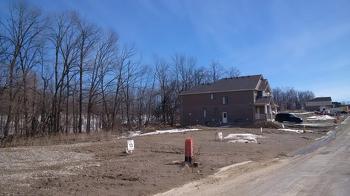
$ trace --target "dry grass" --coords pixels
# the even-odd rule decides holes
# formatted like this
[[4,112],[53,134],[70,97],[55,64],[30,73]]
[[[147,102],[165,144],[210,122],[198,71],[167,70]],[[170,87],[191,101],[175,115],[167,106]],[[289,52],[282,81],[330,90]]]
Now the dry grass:
[[92,133],[88,134],[84,133],[76,134],[73,133],[69,134],[62,134],[62,133],[46,135],[38,136],[27,137],[25,136],[10,136],[6,138],[0,140],[0,147],[2,148],[6,147],[27,146],[44,146],[51,145],[66,144],[70,144],[80,142],[87,142],[106,141],[110,141],[114,136],[115,138],[117,133],[113,132],[95,132],[97,133]]
[[[16,136],[10,135],[9,137],[0,139],[0,148],[8,147],[25,146],[42,146],[62,144],[69,144],[83,142],[109,141],[114,137],[120,136],[123,133],[127,132],[127,127],[121,127],[116,131],[109,131],[93,132],[89,134],[83,133],[75,133],[77,134],[71,133],[67,134],[63,133],[52,134],[33,136],[28,137],[26,136]],[[158,130],[166,129],[170,129],[175,128],[168,125],[156,124],[151,124],[141,129],[142,132],[152,132]],[[135,127],[134,130],[140,130]]]

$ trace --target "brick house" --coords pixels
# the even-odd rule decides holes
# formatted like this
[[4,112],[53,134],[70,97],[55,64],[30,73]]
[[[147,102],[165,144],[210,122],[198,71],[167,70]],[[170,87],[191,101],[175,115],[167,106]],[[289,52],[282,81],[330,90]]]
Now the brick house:
[[210,125],[219,125],[241,123],[252,123],[258,120],[268,121],[273,119],[273,111],[277,111],[277,109],[272,96],[271,89],[267,80],[261,75],[253,75],[249,76],[245,76],[221,79],[213,83],[200,85],[193,88],[180,94],[181,98],[181,121],[183,125],[191,125],[195,124]]

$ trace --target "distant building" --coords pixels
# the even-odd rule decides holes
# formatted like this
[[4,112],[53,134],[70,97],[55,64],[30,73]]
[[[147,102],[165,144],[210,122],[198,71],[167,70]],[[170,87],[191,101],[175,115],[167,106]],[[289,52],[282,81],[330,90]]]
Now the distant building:
[[277,107],[274,102],[268,81],[261,75],[254,75],[250,76],[246,76],[229,78],[222,79],[210,84],[199,85],[187,91],[185,91],[180,94],[182,103],[181,106],[181,121],[183,125],[191,125],[195,124],[212,125],[233,124],[243,122],[251,123],[258,120],[267,121],[273,119],[273,112],[275,112]]
[[333,106],[333,107],[334,108],[330,109],[330,113],[332,114],[336,114],[344,112],[348,113],[349,111],[349,106],[345,104],[343,104],[339,102],[332,102]]
[[305,103],[305,109],[309,111],[321,111],[330,110],[328,109],[333,108],[332,100],[331,97],[317,97],[315,98],[310,100]]
[[342,106],[343,105],[339,102],[332,102],[333,108],[337,108]]

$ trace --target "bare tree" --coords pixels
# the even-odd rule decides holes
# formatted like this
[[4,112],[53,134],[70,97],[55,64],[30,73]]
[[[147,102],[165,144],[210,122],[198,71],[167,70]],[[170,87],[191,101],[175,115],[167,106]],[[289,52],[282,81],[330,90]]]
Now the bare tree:
[[74,21],[79,31],[79,36],[77,42],[78,46],[79,58],[78,69],[79,67],[79,118],[78,123],[79,133],[83,132],[82,131],[82,123],[83,103],[83,76],[85,68],[84,69],[84,64],[87,58],[87,57],[92,50],[94,45],[96,44],[97,38],[97,28],[94,26],[81,19],[78,14],[75,14],[73,18]]
[[283,88],[285,89],[279,88],[274,88],[273,91],[273,96],[275,101],[279,106],[281,111],[282,110],[286,110],[303,109],[305,106],[305,102],[311,99],[315,96],[313,92],[311,91],[300,91],[296,90],[293,88]]
[[41,88],[42,86],[41,92],[41,96],[40,100],[41,104],[40,109],[41,107],[40,118],[39,131],[42,132],[48,131],[46,130],[50,128],[49,125],[49,114],[50,112],[47,107],[49,106],[49,101],[48,103],[49,95],[48,93],[50,81],[53,75],[48,69],[50,65],[48,65],[45,59],[45,50],[46,52],[45,44],[41,44],[43,45],[40,45],[39,54],[39,59],[40,59],[38,64],[40,72],[40,75],[42,83]]
[[169,112],[168,112],[171,118],[171,123],[169,124],[173,124],[177,115],[177,112],[180,107],[181,101],[180,103],[180,98],[179,94],[183,91],[189,90],[191,88],[196,85],[200,84],[200,80],[202,80],[200,73],[196,68],[196,59],[193,57],[182,55],[175,55],[173,58],[173,62],[175,70],[174,69],[176,78],[171,83],[170,89],[174,89],[169,93],[169,98],[171,102],[169,106]]
[[115,72],[116,77],[115,78],[116,81],[114,94],[113,105],[112,115],[111,119],[112,123],[111,127],[114,129],[116,125],[116,118],[119,112],[121,104],[121,91],[124,85],[125,81],[125,73],[127,70],[126,68],[128,63],[130,63],[132,58],[134,57],[136,52],[134,48],[132,47],[127,47],[125,46],[122,50],[118,57],[117,64],[114,66]]
[[169,65],[165,60],[161,59],[157,59],[155,64],[156,70],[155,76],[157,78],[160,91],[160,98],[161,102],[160,107],[162,122],[165,124],[167,121],[167,107],[169,100],[168,93],[168,86],[169,78],[168,73],[169,69]]
[[56,17],[54,23],[50,28],[50,39],[54,48],[54,59],[55,57],[54,64],[54,93],[52,102],[51,121],[51,130],[55,132],[59,132],[60,130],[61,106],[62,96],[64,85],[64,80],[68,72],[67,66],[60,66],[60,57],[61,59],[60,53],[63,46],[63,42],[65,38],[67,33],[71,27],[71,26],[67,20],[68,19],[66,15],[61,15]]
[[210,72],[211,82],[214,82],[218,80],[222,77],[222,68],[221,64],[217,61],[212,61],[209,65]]
[[68,133],[70,124],[69,121],[69,113],[70,82],[75,76],[77,74],[74,68],[78,60],[78,55],[77,38],[78,34],[76,29],[74,27],[71,20],[70,21],[70,17],[67,17],[66,27],[64,35],[62,41],[60,49],[60,54],[62,58],[63,69],[64,71],[63,75],[65,76],[65,82],[61,87],[61,92],[64,88],[66,92],[65,97],[66,101],[65,110],[66,110],[65,117],[65,133]]
[[138,85],[136,88],[136,103],[137,107],[136,109],[138,125],[138,129],[141,129],[143,125],[149,122],[150,116],[149,107],[151,107],[151,105],[150,101],[153,98],[152,93],[154,85],[154,78],[147,77],[149,73],[150,75],[150,71],[147,67],[143,66],[140,71]]
[[201,67],[202,68],[197,68],[195,69],[193,74],[194,80],[194,85],[197,86],[195,85],[200,85],[205,83],[209,83],[211,81],[207,79],[209,79],[208,72],[205,68]]
[[230,66],[227,72],[228,76],[227,74],[227,77],[232,78],[233,77],[237,77],[241,75],[241,74],[238,68],[233,66],[231,68]]
[[312,91],[306,90],[308,91],[299,91],[298,93],[299,107],[300,109],[304,109],[305,107],[305,103],[310,100],[314,98],[315,96],[315,95]]
[[100,85],[103,81],[107,73],[110,69],[109,68],[113,63],[113,62],[117,40],[116,36],[114,34],[110,34],[107,38],[98,42],[95,55],[93,60],[89,68],[89,88],[88,92],[87,115],[87,119],[86,132],[89,133],[91,126],[91,118],[92,110],[97,98],[100,93],[101,89],[99,89]]
[[107,91],[111,88],[113,88],[113,82],[115,81],[115,77],[113,72],[113,68],[116,66],[118,57],[117,51],[118,45],[118,38],[117,34],[113,32],[109,32],[109,44],[106,48],[107,51],[104,53],[106,54],[105,59],[101,66],[100,73],[101,80],[100,85],[102,103],[103,111],[101,116],[102,122],[102,127],[107,130],[110,129],[110,125],[109,125],[108,121],[110,121],[109,113],[110,115],[109,103],[107,100],[108,93]]
[[[135,111],[136,109],[132,106],[137,106],[138,104],[136,101],[138,100],[137,95],[141,96],[145,93],[144,87],[145,89],[146,84],[143,84],[143,78],[145,70],[143,66],[141,66],[139,62],[134,59],[129,59],[125,65],[125,75],[124,82],[122,88],[123,94],[123,98],[125,107],[126,123],[129,131],[132,127],[132,122],[134,121]],[[139,107],[142,107],[142,102],[143,101],[139,100]]]
[[175,55],[173,58],[173,63],[174,65],[177,84],[177,91],[180,92],[184,90],[187,90],[193,86],[194,86],[195,80],[195,76],[194,76],[196,65],[196,61],[194,57],[190,57],[183,55]]
[[[29,113],[28,96],[29,98],[28,89],[28,77],[31,72],[40,59],[39,58],[40,43],[36,40],[32,39],[27,44],[23,46],[23,48],[20,52],[19,56],[19,60],[20,78],[22,78],[22,80],[20,84],[19,83],[20,90],[22,93],[22,106],[21,110],[23,111],[24,117],[24,128],[23,128],[26,135],[29,135],[29,128],[30,124],[29,119],[30,118]],[[32,89],[33,92],[36,89]],[[34,115],[34,113],[31,114]]]
[[[0,126],[6,138],[9,134],[22,135],[68,133],[72,130],[76,133],[82,133],[85,126],[87,133],[99,130],[122,130],[124,124],[130,129],[156,123],[160,123],[172,125],[176,123],[180,104],[179,93],[200,84],[217,81],[224,75],[222,66],[214,60],[208,67],[197,67],[196,58],[190,56],[177,54],[169,58],[158,58],[153,65],[144,65],[138,55],[135,48],[126,46],[119,49],[119,39],[115,33],[107,33],[103,30],[81,18],[78,13],[67,12],[57,13],[50,17],[42,16],[39,11],[28,7],[24,4],[16,4],[10,11],[8,16],[0,19],[0,98],[2,103],[0,107]],[[234,67],[229,71],[228,77],[237,76],[241,73]],[[299,102],[307,98],[307,94],[299,93]]]
[[4,23],[1,23],[1,27],[4,31],[2,38],[2,45],[3,51],[6,47],[6,57],[8,66],[7,83],[6,87],[8,91],[8,102],[7,117],[6,124],[4,130],[4,137],[8,136],[9,131],[11,122],[12,122],[14,102],[16,97],[15,86],[15,75],[16,67],[18,63],[21,53],[25,53],[24,48],[33,42],[33,40],[37,38],[42,30],[40,23],[41,23],[40,12],[37,10],[28,8],[25,4],[21,3],[13,6],[10,10],[10,15]]

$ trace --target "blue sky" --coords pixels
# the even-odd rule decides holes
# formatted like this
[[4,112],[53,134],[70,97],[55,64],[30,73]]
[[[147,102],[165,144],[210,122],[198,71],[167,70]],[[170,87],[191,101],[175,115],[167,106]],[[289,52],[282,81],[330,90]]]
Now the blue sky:
[[[235,66],[239,68],[243,75],[261,73],[268,79],[272,87],[293,87],[297,89],[314,91],[317,96],[332,96],[333,100],[344,101],[350,101],[350,0],[256,0],[176,0],[77,0],[28,0],[29,4],[39,7],[49,13],[67,10],[77,10],[87,19],[107,29],[113,29],[118,33],[122,42],[135,45],[141,54],[145,63],[152,63],[154,56],[170,57],[176,53],[186,54],[196,57],[199,65],[204,66],[208,65],[211,60],[216,60],[225,66]],[[8,8],[9,1],[0,1],[0,11],[5,12]]]

